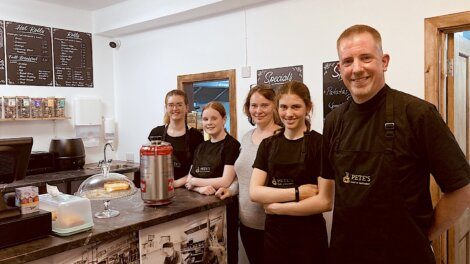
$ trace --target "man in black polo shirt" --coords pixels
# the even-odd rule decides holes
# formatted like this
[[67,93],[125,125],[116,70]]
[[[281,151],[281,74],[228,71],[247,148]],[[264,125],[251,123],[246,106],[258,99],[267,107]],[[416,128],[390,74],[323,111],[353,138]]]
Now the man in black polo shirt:
[[[385,82],[384,73],[387,69],[390,57],[382,52],[381,37],[375,29],[364,25],[356,25],[345,30],[338,39],[337,46],[341,76],[353,99],[337,108],[327,116],[324,127],[322,177],[335,180],[335,202],[331,242],[331,257],[333,263],[435,263],[434,256],[429,242],[451,226],[470,204],[470,166],[452,134],[433,105],[418,98],[390,88]],[[433,210],[429,188],[431,173],[445,194]]]

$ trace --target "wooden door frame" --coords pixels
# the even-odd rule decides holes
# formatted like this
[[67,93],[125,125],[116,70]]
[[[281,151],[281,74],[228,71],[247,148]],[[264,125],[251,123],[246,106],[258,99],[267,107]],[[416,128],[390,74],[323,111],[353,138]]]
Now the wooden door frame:
[[230,135],[237,139],[237,122],[236,99],[236,69],[229,69],[231,70],[226,70],[185,75],[181,75],[177,76],[177,88],[180,90],[184,90],[184,84],[205,81],[209,81],[222,80],[229,79],[229,89],[230,125]]
[[440,16],[425,19],[425,65],[425,99],[437,106],[441,112],[442,106],[439,102],[441,101],[440,95],[441,93],[440,89],[444,87],[442,80],[444,76],[444,72],[442,72],[442,67],[440,58],[444,58],[444,55],[440,48],[445,44],[445,35],[448,33],[461,31],[470,28],[470,11]]
[[[470,11],[434,17],[426,18],[424,22],[425,30],[425,62],[424,66],[425,88],[425,99],[435,105],[438,109],[442,117],[446,120],[446,113],[444,84],[446,75],[443,64],[446,57],[443,47],[446,43],[446,34],[465,30],[470,28]],[[455,261],[453,254],[447,255],[448,251],[447,234],[443,234],[438,240],[433,242],[437,260],[437,263],[454,263]],[[441,197],[440,189],[432,177],[431,186],[431,191],[434,206]],[[449,240],[449,248],[454,247],[452,239]],[[448,234],[450,238],[454,235],[452,228]]]

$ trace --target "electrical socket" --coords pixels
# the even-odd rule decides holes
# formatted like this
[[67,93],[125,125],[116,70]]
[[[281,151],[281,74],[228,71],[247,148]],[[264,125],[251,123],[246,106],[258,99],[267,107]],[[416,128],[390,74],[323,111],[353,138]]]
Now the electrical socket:
[[241,72],[242,78],[250,78],[251,76],[251,67],[249,66],[245,66],[241,68]]

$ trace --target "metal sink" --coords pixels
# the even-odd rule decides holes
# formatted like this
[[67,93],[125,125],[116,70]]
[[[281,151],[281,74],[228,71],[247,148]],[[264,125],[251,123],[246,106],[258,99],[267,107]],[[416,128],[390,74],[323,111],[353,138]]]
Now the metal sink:
[[133,166],[125,164],[111,164],[110,166],[110,170],[124,169],[133,167]]
[[[110,167],[110,171],[121,170],[131,168],[135,166],[127,164],[115,163],[117,164],[111,164]],[[85,165],[85,169],[102,169],[96,164],[89,164],[92,166],[89,166]]]

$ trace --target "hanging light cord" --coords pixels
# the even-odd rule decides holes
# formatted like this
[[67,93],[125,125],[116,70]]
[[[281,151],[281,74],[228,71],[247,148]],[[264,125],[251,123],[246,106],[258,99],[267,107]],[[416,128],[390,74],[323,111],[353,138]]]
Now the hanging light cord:
[[247,31],[247,20],[246,9],[244,9],[244,15],[245,29],[244,27],[245,31],[245,66],[248,66],[248,51],[247,38],[248,40]]

